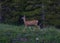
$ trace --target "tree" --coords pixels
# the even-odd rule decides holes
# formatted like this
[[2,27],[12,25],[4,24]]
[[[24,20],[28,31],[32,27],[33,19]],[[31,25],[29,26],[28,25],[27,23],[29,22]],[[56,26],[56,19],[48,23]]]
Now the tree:
[[42,3],[44,3],[44,9],[45,21],[43,22],[51,24],[56,25],[60,24],[60,19],[59,21],[60,17],[60,12],[59,14],[60,10],[60,5],[59,7],[60,3],[59,4],[60,1],[58,0],[2,0],[1,3],[2,3],[1,6],[2,8],[0,8],[1,9],[3,9],[1,11],[2,15],[4,16],[6,24],[7,23],[14,23],[18,22],[18,21],[20,17],[20,16],[27,15],[25,16],[29,19],[36,19],[41,20],[42,16],[41,17],[42,13]]

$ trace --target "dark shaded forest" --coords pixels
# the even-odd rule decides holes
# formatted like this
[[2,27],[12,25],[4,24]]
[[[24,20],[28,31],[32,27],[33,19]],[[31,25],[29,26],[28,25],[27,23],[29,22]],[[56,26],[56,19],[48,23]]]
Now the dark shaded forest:
[[[0,0],[0,43],[60,43],[60,0]],[[26,20],[28,20],[28,22],[27,23],[25,23],[26,21],[25,21],[25,18],[22,18],[26,16]],[[35,20],[34,22],[30,23],[29,20]],[[39,26],[38,26],[38,28],[37,28],[37,22]],[[36,26],[32,26],[33,24],[36,25]],[[32,25],[29,25],[29,24],[32,24]],[[37,20],[35,20],[36,18]],[[36,23],[35,21],[37,21]],[[25,25],[23,25],[25,23]],[[24,16],[24,15],[26,15]],[[22,19],[24,19],[22,20]],[[24,22],[23,21],[24,20]],[[44,27],[44,26],[46,26]],[[56,27],[58,27],[56,28]],[[39,22],[38,21],[39,21]],[[28,25],[29,25],[29,26]],[[30,26],[30,27],[29,26]],[[39,27],[40,26],[40,27]],[[26,28],[26,29],[25,28]],[[25,29],[25,30],[24,30]]]
[[21,18],[23,15],[27,15],[26,16],[28,20],[37,19],[39,20],[39,22],[46,24],[57,26],[60,26],[60,0],[0,0],[0,22],[3,23],[13,24],[17,24],[18,25],[23,24],[23,22]]

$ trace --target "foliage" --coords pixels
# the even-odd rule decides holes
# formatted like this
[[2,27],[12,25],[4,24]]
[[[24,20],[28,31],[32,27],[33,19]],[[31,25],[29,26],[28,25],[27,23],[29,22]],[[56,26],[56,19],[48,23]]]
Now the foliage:
[[[36,19],[37,18],[38,20],[41,20],[41,17],[44,14],[46,18],[45,19],[46,22],[50,23],[50,24],[59,25],[60,24],[60,1],[59,0],[2,0],[0,1],[0,8],[1,9],[0,12],[1,13],[0,16],[3,16],[5,19],[4,21],[5,23],[15,23],[18,22],[18,19],[21,19],[19,18],[22,15],[22,16],[25,15],[29,17],[30,16],[30,18],[28,18],[29,20],[30,18],[32,19],[32,18],[35,18]],[[43,3],[44,8],[42,8],[42,3]],[[42,9],[44,12],[42,12]],[[37,15],[35,16],[35,15]],[[33,16],[33,17],[32,16]],[[37,17],[38,17],[38,18]]]
[[[0,24],[0,43],[35,43],[36,41],[36,39],[34,38],[38,37],[39,39],[39,41],[37,42],[42,43],[60,43],[60,30],[57,29],[53,27],[42,29],[41,29],[38,31],[32,31],[28,30],[28,29],[27,27],[26,32],[22,32],[22,31],[24,28],[24,26],[16,26],[4,24]],[[21,38],[28,39],[24,41],[25,40],[21,40]],[[33,28],[34,30],[34,27]]]

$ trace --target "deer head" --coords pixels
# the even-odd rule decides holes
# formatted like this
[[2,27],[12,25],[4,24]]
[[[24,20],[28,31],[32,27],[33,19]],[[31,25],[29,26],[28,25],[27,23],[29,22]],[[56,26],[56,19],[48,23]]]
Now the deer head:
[[25,23],[26,18],[25,20],[25,14],[22,18]]

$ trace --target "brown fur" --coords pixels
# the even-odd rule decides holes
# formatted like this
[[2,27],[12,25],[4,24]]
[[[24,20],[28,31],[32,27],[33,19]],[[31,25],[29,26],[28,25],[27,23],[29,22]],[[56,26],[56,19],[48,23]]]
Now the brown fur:
[[[28,26],[32,26],[33,25],[38,27],[38,20],[27,20],[27,22],[25,17],[24,15],[23,19],[25,26],[26,29]],[[24,28],[24,30],[25,30],[25,29]]]

